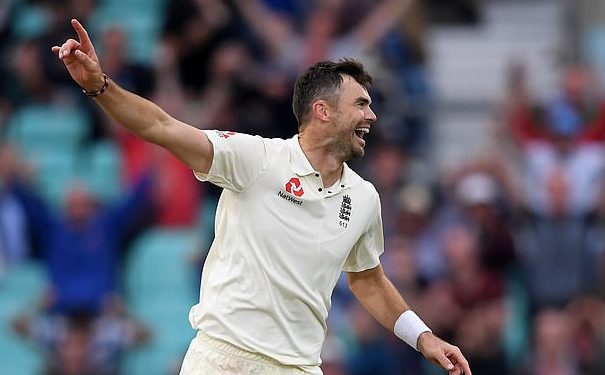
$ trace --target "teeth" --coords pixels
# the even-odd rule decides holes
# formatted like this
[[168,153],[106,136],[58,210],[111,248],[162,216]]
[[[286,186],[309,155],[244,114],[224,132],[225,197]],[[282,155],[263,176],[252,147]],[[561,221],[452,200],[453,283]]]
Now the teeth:
[[367,133],[365,134],[369,133],[369,128],[357,128],[356,131],[358,132]]

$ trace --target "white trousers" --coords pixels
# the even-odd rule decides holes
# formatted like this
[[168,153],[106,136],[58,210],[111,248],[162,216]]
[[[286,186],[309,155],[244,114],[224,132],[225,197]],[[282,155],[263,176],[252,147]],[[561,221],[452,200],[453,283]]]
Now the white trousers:
[[297,366],[285,366],[270,358],[263,355],[242,350],[228,343],[210,338],[198,330],[196,337],[192,340],[184,359],[180,373],[180,375],[321,375],[323,374],[319,366],[301,368]]

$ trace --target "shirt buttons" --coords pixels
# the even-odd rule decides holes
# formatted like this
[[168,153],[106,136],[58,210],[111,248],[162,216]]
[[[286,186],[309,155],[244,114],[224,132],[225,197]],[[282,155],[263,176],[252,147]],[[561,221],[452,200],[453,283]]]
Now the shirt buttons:
[[322,188],[318,188],[318,191],[321,192],[324,190]]
[[321,175],[319,173],[315,173],[315,176],[318,177]]
[[340,187],[343,188],[346,186],[343,184],[341,184]]

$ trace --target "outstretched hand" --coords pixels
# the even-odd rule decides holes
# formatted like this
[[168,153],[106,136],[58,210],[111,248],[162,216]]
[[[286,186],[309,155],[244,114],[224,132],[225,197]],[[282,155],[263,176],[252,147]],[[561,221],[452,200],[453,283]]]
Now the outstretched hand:
[[468,362],[463,355],[459,348],[448,343],[439,338],[430,332],[424,332],[418,339],[417,347],[424,357],[433,363],[442,367],[448,371],[448,375],[472,375]]
[[62,60],[72,78],[82,87],[88,91],[94,91],[98,90],[102,87],[104,82],[101,67],[93,45],[89,37],[87,32],[77,19],[72,19],[71,23],[77,34],[79,40],[69,39],[60,46],[53,46],[51,49],[53,53],[57,54],[58,58]]

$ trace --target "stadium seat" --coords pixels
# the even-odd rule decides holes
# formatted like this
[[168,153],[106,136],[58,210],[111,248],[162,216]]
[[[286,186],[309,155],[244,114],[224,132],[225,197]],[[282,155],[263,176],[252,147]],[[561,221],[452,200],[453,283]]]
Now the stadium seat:
[[14,17],[12,17],[11,24],[15,37],[20,40],[25,40],[34,38],[42,35],[47,32],[50,27],[51,19],[51,14],[42,6],[38,5],[26,4],[22,1],[17,1],[15,5]]
[[77,165],[79,156],[74,150],[65,149],[56,151],[44,150],[39,150],[34,153],[27,154],[27,157],[34,168],[34,180],[39,192],[42,196],[51,206],[58,207],[62,206],[65,197],[65,193],[73,182],[77,179]]
[[80,175],[86,180],[87,184],[98,199],[102,201],[110,201],[119,197],[122,192],[121,177],[121,155],[117,146],[112,141],[102,141],[94,144],[87,148],[83,165],[80,165]]
[[80,157],[80,148],[91,126],[89,115],[83,110],[70,106],[52,106],[32,105],[19,108],[8,121],[8,138],[17,148],[34,170],[34,179],[43,197],[51,204],[57,206],[62,203],[66,189],[77,176]]
[[124,373],[130,374],[161,375],[170,373],[182,358],[194,333],[187,320],[189,308],[196,302],[197,270],[190,264],[189,259],[191,253],[196,250],[196,233],[191,230],[176,230],[154,229],[145,234],[133,245],[127,261],[125,280],[125,292],[129,309],[134,316],[152,329],[152,339],[149,344],[129,354],[126,360]]
[[36,263],[24,263],[10,269],[6,277],[0,280],[0,369],[1,374],[26,375],[41,373],[42,361],[33,344],[15,335],[10,328],[11,320],[21,312],[30,312],[35,309],[34,305],[43,288],[45,277],[42,267]]
[[50,149],[56,152],[65,148],[74,149],[80,146],[84,138],[90,130],[90,117],[85,111],[72,106],[53,106],[32,105],[22,107],[14,113],[8,121],[8,139],[17,145],[25,155],[41,149]]
[[157,43],[163,20],[165,5],[165,0],[132,0],[124,1],[110,0],[104,2],[95,14],[93,22],[96,36],[99,37],[104,30],[109,27],[116,24],[122,26],[128,35],[129,45],[128,49],[130,58],[135,62],[147,65],[151,64],[154,54],[154,50]]

